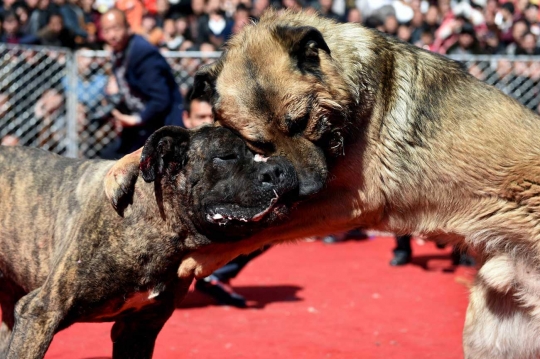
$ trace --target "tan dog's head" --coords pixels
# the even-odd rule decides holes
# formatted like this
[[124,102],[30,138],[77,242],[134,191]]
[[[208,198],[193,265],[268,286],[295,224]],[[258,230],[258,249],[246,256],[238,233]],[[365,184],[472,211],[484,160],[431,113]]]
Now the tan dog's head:
[[[324,185],[327,179],[329,165],[333,159],[343,153],[343,141],[344,131],[354,102],[339,64],[333,60],[331,50],[315,23],[311,27],[293,21],[283,22],[277,13],[271,12],[262,18],[259,24],[247,26],[245,30],[231,40],[221,59],[215,63],[200,69],[196,75],[194,97],[209,96],[214,106],[216,121],[221,125],[232,129],[243,138],[251,149],[267,156],[282,155],[288,158],[294,165],[300,181],[300,196],[307,196],[318,192]],[[319,18],[313,17],[312,21],[316,22]]]

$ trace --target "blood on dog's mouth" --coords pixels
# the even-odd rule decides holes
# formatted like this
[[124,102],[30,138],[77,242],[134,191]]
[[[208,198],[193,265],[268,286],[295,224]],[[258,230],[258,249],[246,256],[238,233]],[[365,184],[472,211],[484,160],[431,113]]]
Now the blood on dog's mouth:
[[215,205],[207,209],[206,219],[208,222],[220,225],[226,225],[233,221],[246,223],[253,222],[258,222],[262,220],[271,213],[283,206],[279,201],[280,197],[274,189],[274,196],[269,200],[267,205],[263,207],[243,207],[236,204],[229,204]]

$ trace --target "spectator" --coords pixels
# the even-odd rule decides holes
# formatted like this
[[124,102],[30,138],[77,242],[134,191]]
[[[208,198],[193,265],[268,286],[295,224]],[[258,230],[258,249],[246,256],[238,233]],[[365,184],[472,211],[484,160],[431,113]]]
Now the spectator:
[[76,44],[75,41],[75,34],[64,26],[63,18],[60,13],[51,13],[49,17],[47,25],[43,29],[39,31],[37,35],[40,40],[40,44],[47,46],[53,46],[66,47],[74,49]]
[[401,40],[405,42],[411,42],[412,31],[410,26],[406,24],[400,24],[398,27],[396,36]]
[[176,30],[175,21],[174,19],[169,18],[165,20],[163,26],[163,35],[161,40],[160,47],[166,50],[173,51],[177,51],[180,47],[185,38],[181,35],[178,35]]
[[515,55],[540,55],[540,49],[537,45],[537,36],[531,32],[526,32],[523,36],[516,51]]
[[33,35],[37,35],[40,30],[44,28],[47,24],[51,15],[55,11],[49,0],[38,0],[37,7],[32,12],[29,19],[28,23],[28,28],[29,34]]
[[240,32],[242,28],[250,22],[250,10],[243,4],[239,4],[233,16],[233,22],[232,33],[235,34]]
[[17,1],[18,0],[3,0],[1,10],[2,14],[4,14],[10,11],[14,11],[15,9],[15,5]]
[[363,22],[363,18],[362,14],[360,10],[356,8],[353,8],[349,10],[347,14],[347,22],[360,24]]
[[163,32],[161,28],[157,26],[157,22],[155,16],[150,14],[145,14],[143,17],[139,34],[141,35],[149,42],[153,45],[156,46],[160,44],[163,38]]
[[124,12],[129,27],[132,31],[136,33],[140,33],[141,29],[143,16],[145,12],[143,3],[139,0],[116,0],[116,8]]
[[495,15],[494,21],[497,26],[500,33],[501,39],[503,43],[508,44],[513,41],[512,32],[511,33],[514,20],[514,12],[515,8],[512,2],[507,2],[502,4],[500,8]]
[[155,16],[156,22],[158,27],[162,28],[166,19],[171,18],[170,3],[168,0],[157,0],[156,3],[156,12]]
[[86,43],[90,43],[90,44],[99,42],[102,39],[100,35],[100,23],[101,13],[94,8],[95,0],[81,0],[81,8],[83,15],[83,27],[87,34]]
[[[78,6],[76,0],[53,0],[56,10],[62,17],[63,22],[65,28],[72,32],[74,35],[85,39],[88,35],[84,27],[84,13],[82,9]],[[79,42],[83,42],[80,39]]]
[[4,16],[2,24],[2,33],[0,36],[0,42],[12,44],[26,44],[35,43],[37,39],[33,37],[25,35],[20,28],[20,22],[18,17],[14,11],[8,11]]
[[175,20],[175,24],[176,32],[177,36],[181,36],[184,40],[184,41],[189,40],[193,40],[190,31],[188,18],[184,16],[178,16]]
[[397,32],[399,24],[395,15],[388,15],[384,21],[384,32],[393,36],[397,36]]
[[191,94],[193,90],[191,88],[186,96],[187,101],[184,109],[182,117],[185,128],[190,129],[201,126],[207,124],[212,124],[214,120],[212,109],[212,105],[208,101],[203,98],[197,99],[191,99]]
[[91,112],[97,111],[97,109],[101,104],[102,99],[105,97],[105,89],[107,85],[108,77],[101,69],[99,66],[95,66],[96,62],[94,57],[84,52],[92,49],[87,46],[79,47],[80,52],[77,58],[78,71],[77,94],[78,101],[84,105]]
[[530,32],[530,25],[524,18],[515,22],[512,26],[511,32],[511,36],[512,42],[507,45],[506,49],[506,53],[510,55],[515,55],[517,50],[521,46],[520,43],[524,34]]
[[524,18],[530,25],[530,30],[534,35],[539,36],[540,36],[540,27],[538,19],[539,19],[539,13],[538,8],[539,10],[538,4],[528,3],[524,13]]
[[484,52],[487,54],[496,55],[500,55],[504,54],[506,50],[504,46],[501,42],[499,38],[496,33],[490,31],[485,34],[484,41]]
[[224,12],[217,8],[212,8],[208,14],[201,17],[199,21],[198,32],[198,43],[209,42],[211,43],[219,49],[232,34],[232,30],[233,24],[231,20],[226,17]]
[[23,2],[17,2],[14,6],[13,8],[19,20],[19,28],[21,32],[25,34],[29,34],[29,15],[30,11],[28,6]]
[[270,0],[254,0],[253,5],[252,12],[251,10],[251,15],[256,19],[260,18],[260,17],[265,10],[270,7]]
[[433,34],[430,30],[426,29],[421,33],[420,38],[421,39],[414,43],[416,44],[415,45],[429,51],[434,51],[433,44],[434,46],[434,36]]
[[39,124],[39,129],[36,141],[39,147],[52,151],[60,152],[62,141],[65,137],[65,118],[64,97],[62,93],[55,89],[52,88],[45,91],[36,103],[34,111],[34,120],[36,124]]
[[318,0],[315,4],[315,5],[314,9],[319,12],[318,13],[324,17],[338,21],[341,21],[341,16],[332,11],[333,4],[333,0]]
[[181,120],[182,112],[182,99],[170,66],[157,49],[148,43],[145,39],[138,35],[130,35],[125,13],[117,9],[111,9],[104,14],[101,21],[104,39],[113,50],[113,70],[123,105],[111,111],[116,122],[122,129],[118,141],[103,152],[103,156],[109,158],[119,158],[142,147],[147,138],[156,130],[164,125],[183,125]]
[[476,33],[472,24],[465,21],[459,32],[457,42],[448,49],[447,54],[452,55],[456,54],[460,54],[477,55],[482,53],[479,42],[476,36]]

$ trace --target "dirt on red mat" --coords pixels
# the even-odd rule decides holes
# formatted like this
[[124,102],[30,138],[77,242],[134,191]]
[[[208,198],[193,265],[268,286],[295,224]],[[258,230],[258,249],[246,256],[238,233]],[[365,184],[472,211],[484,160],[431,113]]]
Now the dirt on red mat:
[[[215,305],[212,300],[196,292],[191,292],[167,323],[157,340],[154,359],[192,358],[207,359],[252,358],[262,359],[317,358],[379,358],[383,359],[462,358],[461,335],[467,303],[468,287],[474,275],[474,269],[452,266],[449,256],[450,248],[439,250],[431,242],[424,245],[413,243],[413,263],[402,267],[388,266],[394,241],[390,236],[362,240],[353,240],[330,245],[319,242],[305,242],[274,247],[250,263],[232,283],[239,293],[249,299],[250,309],[240,309]],[[111,357],[112,345],[109,338],[110,324],[76,324],[56,335],[45,359],[107,359]]]

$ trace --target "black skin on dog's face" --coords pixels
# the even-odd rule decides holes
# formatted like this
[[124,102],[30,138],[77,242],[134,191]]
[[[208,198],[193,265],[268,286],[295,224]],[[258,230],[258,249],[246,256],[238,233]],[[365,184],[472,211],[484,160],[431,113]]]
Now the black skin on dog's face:
[[[298,180],[292,164],[283,157],[264,158],[251,152],[243,141],[231,131],[222,127],[203,127],[193,131],[189,131],[176,127],[165,127],[155,132],[145,146],[141,159],[141,168],[144,180],[150,181],[158,177],[161,172],[164,178],[174,178],[179,189],[180,199],[190,209],[189,218],[200,233],[215,241],[227,241],[244,238],[276,221],[287,213],[289,205],[298,195]],[[178,175],[173,174],[178,171]]]

